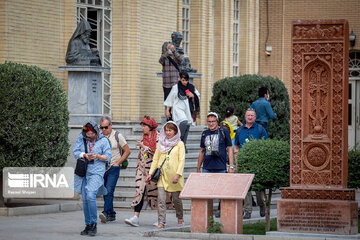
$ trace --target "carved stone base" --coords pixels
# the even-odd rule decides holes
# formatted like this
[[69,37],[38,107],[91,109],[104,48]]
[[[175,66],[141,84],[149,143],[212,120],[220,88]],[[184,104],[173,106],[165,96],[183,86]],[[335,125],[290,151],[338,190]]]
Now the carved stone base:
[[277,226],[279,232],[288,232],[329,234],[352,235],[358,233],[358,205],[356,201],[329,200],[303,199],[282,199],[277,201]]

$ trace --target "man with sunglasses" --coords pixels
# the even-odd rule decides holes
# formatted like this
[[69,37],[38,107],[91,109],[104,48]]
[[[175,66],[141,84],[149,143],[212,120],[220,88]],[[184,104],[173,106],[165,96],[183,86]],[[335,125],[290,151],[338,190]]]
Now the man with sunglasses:
[[107,195],[104,195],[104,210],[99,216],[102,223],[116,220],[116,213],[113,208],[113,204],[114,192],[116,185],[118,179],[120,174],[120,166],[127,158],[130,154],[130,149],[124,137],[118,132],[112,129],[112,123],[110,117],[105,116],[100,119],[100,128],[104,136],[108,138],[111,144],[112,157],[109,165],[104,175],[104,184],[107,189],[108,193]]
[[[261,125],[255,122],[256,118],[256,111],[252,108],[248,108],[245,113],[245,117],[246,123],[238,128],[236,132],[235,138],[234,151],[235,159],[237,159],[237,155],[241,147],[245,144],[253,139],[267,139],[268,135],[266,129]],[[250,219],[252,212],[252,198],[251,191],[250,189],[245,199],[244,210],[245,214],[243,218],[246,219]],[[260,216],[263,217],[265,216],[265,212],[264,197],[261,191],[255,191],[256,193],[257,203],[260,208]]]

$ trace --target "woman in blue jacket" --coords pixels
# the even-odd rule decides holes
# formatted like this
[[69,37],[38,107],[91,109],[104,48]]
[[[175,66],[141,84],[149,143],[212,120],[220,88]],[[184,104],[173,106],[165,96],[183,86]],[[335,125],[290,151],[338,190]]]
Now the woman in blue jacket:
[[[80,234],[83,235],[88,235],[95,236],[97,232],[97,209],[96,196],[106,195],[107,191],[104,185],[104,181],[103,177],[106,169],[106,164],[110,161],[112,156],[110,143],[100,132],[96,123],[88,122],[82,127],[82,132],[75,142],[73,153],[75,159],[82,158],[82,157],[88,160],[88,164],[85,178],[75,174],[74,179],[74,190],[82,195],[83,209],[86,227]],[[87,153],[85,150],[85,143],[87,147]]]

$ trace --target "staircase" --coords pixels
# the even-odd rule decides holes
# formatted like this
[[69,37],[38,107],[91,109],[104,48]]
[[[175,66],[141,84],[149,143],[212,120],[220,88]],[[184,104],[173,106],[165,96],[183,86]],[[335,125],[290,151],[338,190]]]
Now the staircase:
[[[129,164],[127,169],[120,170],[120,174],[114,194],[114,207],[117,208],[130,209],[135,192],[135,180],[136,162],[139,150],[136,146],[137,141],[140,140],[143,134],[140,122],[113,122],[113,129],[119,131],[125,138],[130,148],[131,153],[128,158]],[[184,175],[185,181],[191,172],[196,172],[197,163],[200,146],[201,134],[205,127],[202,126],[191,126],[188,137],[186,146],[188,151],[186,158],[184,170]],[[183,200],[183,204],[184,210],[190,210],[190,200]],[[103,206],[103,198],[97,198],[98,204],[99,207]],[[158,130],[159,132],[162,126],[158,126]],[[147,207],[145,203],[143,207]]]
[[[125,138],[130,148],[131,153],[128,159],[129,163],[128,168],[120,170],[120,174],[114,194],[114,208],[127,209],[131,208],[131,204],[135,193],[135,178],[136,162],[139,150],[136,146],[136,141],[140,140],[143,134],[140,122],[124,122],[113,122],[113,128],[121,133]],[[184,171],[185,182],[191,172],[196,172],[199,151],[200,149],[201,132],[206,128],[202,126],[191,126],[190,129],[186,145],[188,152],[186,156]],[[280,197],[280,191],[278,189],[273,193],[271,207],[276,209],[276,202]],[[187,199],[183,199],[183,209],[190,212],[191,207],[190,200]],[[103,198],[97,198],[98,206],[103,207]],[[214,209],[217,209],[217,204],[215,200],[214,205]],[[257,211],[258,207],[255,207],[253,211]],[[160,131],[161,127],[160,125],[157,130]],[[256,199],[254,191],[253,193],[255,199]],[[147,206],[145,202],[144,209]]]

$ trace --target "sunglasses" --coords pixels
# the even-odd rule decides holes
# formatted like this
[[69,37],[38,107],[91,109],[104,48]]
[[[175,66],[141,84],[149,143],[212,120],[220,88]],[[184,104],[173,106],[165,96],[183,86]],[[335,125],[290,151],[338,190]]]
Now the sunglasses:
[[252,108],[248,108],[247,111],[254,111],[256,110]]
[[90,127],[83,127],[83,130],[88,131],[94,131],[94,128]]
[[101,130],[106,129],[108,129],[109,126],[100,126],[100,128]]

